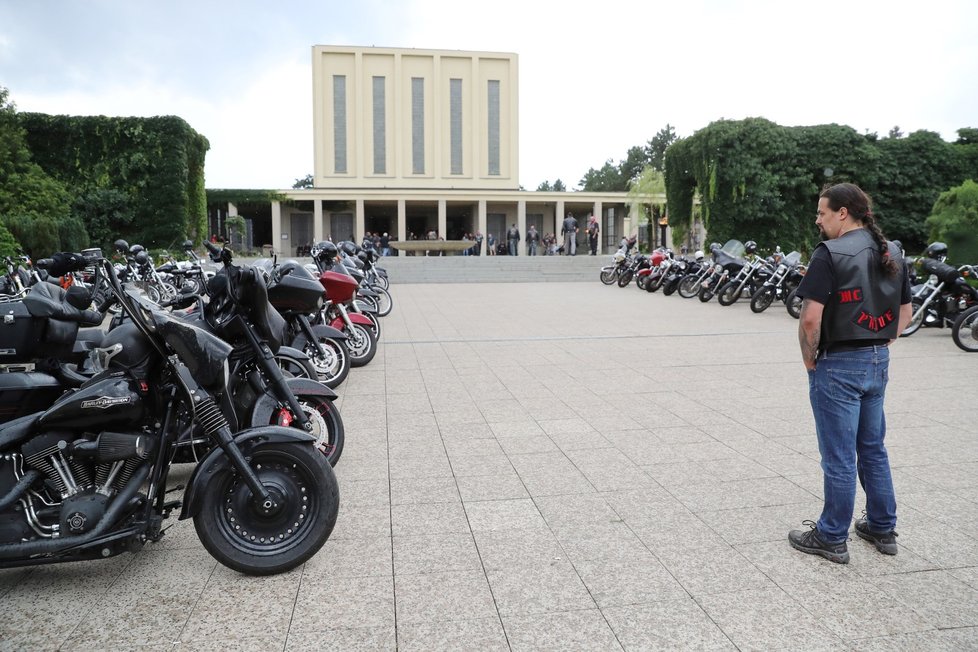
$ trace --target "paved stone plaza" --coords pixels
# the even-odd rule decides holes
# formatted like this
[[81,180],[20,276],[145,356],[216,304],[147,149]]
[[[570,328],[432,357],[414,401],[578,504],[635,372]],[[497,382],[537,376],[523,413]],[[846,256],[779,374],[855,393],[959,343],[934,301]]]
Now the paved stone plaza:
[[730,307],[600,285],[592,283],[394,285],[395,306],[373,364],[354,371],[340,392],[347,447],[337,468],[342,503],[337,528],[324,549],[303,567],[282,576],[249,579],[219,566],[199,545],[191,523],[176,523],[161,544],[106,561],[0,571],[0,649],[305,650],[830,650],[978,650],[978,357],[957,350],[946,331],[924,330],[894,346],[888,400],[889,446],[899,500],[899,556],[885,557],[853,535],[850,565],[840,566],[790,549],[785,534],[820,512],[821,476],[795,322],[777,305],[757,316],[743,302]]

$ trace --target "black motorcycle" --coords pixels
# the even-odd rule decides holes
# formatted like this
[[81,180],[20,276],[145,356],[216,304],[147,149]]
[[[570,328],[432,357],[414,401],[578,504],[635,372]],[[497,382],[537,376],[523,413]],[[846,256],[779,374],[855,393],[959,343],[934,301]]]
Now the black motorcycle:
[[[50,408],[0,425],[0,568],[110,557],[162,539],[164,520],[179,508],[179,519],[191,518],[203,545],[220,563],[243,573],[261,575],[283,572],[302,564],[319,550],[332,532],[338,511],[338,487],[332,469],[314,445],[314,436],[293,428],[264,426],[235,433],[218,404],[228,399],[229,358],[233,346],[193,324],[173,317],[138,295],[124,290],[109,261],[97,263],[110,281],[112,297],[130,318],[115,330],[125,332],[128,345],[107,359],[107,370],[59,398]],[[177,440],[190,421],[214,444],[194,471],[181,500],[168,501],[167,479]],[[43,315],[9,325],[18,331],[36,327],[34,320],[57,321]]]

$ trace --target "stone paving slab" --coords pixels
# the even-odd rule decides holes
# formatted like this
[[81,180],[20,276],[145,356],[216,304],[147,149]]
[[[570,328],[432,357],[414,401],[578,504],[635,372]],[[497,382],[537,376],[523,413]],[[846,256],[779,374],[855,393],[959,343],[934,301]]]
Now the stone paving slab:
[[[948,332],[925,329],[893,346],[887,406],[888,440],[899,504],[900,554],[887,558],[856,537],[850,541],[851,563],[844,567],[791,550],[786,531],[818,516],[822,487],[805,375],[797,349],[796,322],[777,306],[757,316],[743,302],[727,307],[591,283],[397,285],[378,356],[368,367],[354,370],[339,394],[348,440],[337,470],[342,498],[338,524],[324,550],[298,570],[273,578],[249,578],[228,571],[204,553],[189,522],[175,523],[161,544],[110,560],[0,571],[0,650],[569,650],[782,649],[925,650],[978,649],[978,416],[978,359],[954,348]],[[186,479],[190,469],[180,468],[173,483]]]

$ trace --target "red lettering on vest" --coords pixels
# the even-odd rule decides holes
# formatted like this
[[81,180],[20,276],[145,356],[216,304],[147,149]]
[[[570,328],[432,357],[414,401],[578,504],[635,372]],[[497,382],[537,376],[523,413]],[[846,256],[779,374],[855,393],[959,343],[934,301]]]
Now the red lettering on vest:
[[861,302],[863,298],[861,288],[853,288],[849,289],[843,289],[838,291],[839,303],[843,304],[855,302]]
[[862,310],[855,320],[856,324],[874,333],[883,329],[895,320],[892,310],[888,310],[880,316],[875,316]]

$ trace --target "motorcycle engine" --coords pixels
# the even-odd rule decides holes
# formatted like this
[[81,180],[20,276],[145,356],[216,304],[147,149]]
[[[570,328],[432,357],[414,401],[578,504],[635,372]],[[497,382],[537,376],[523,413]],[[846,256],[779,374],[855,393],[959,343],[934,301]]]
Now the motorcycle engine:
[[133,473],[149,455],[153,447],[153,440],[145,434],[104,432],[95,437],[63,432],[48,432],[30,439],[21,448],[24,466],[40,471],[45,479],[45,488],[39,492],[28,491],[19,503],[23,504],[27,523],[33,531],[44,536],[76,536],[92,530],[101,520],[112,497],[127,484]]

